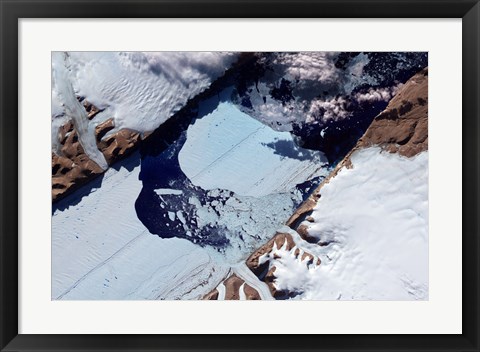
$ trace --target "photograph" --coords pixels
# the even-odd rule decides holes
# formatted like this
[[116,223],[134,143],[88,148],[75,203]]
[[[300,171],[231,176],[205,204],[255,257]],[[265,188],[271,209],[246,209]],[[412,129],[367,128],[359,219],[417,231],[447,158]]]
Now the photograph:
[[333,52],[321,51],[297,52],[144,51],[51,51],[51,300],[210,300],[429,301],[429,169],[428,134],[428,52],[398,51]]

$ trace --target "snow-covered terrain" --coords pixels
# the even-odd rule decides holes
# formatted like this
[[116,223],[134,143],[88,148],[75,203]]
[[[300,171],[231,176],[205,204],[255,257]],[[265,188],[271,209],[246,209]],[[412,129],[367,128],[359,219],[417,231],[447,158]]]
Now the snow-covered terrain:
[[280,257],[271,263],[276,267],[275,273],[277,289],[297,293],[296,299],[347,300],[428,300],[428,152],[423,152],[412,158],[386,152],[377,147],[356,150],[351,157],[353,168],[342,168],[336,176],[321,188],[321,197],[311,216],[311,222],[306,221],[309,236],[316,238],[320,244],[309,244],[294,233],[295,241],[299,247],[320,258],[321,265],[308,265],[293,256],[294,249],[288,252],[281,248],[274,250],[270,255]]
[[[94,127],[113,116],[115,128],[106,135],[112,134],[121,129],[125,128],[140,132],[148,132],[154,130],[181,108],[192,98],[207,88],[217,78],[223,74],[238,59],[238,54],[232,53],[210,52],[72,52],[53,52],[52,59],[53,84],[52,91],[52,127],[57,126],[71,117],[77,122],[77,113],[72,108],[77,95],[83,97],[100,109],[104,109],[91,121],[84,119],[83,125],[76,124],[80,138],[94,140]],[[96,153],[82,143],[88,155],[94,161]],[[53,150],[56,150],[58,142],[55,137],[57,129],[53,128]]]
[[[52,54],[52,64],[53,80],[55,89],[52,97],[54,104],[53,113],[58,114],[59,107],[58,103],[60,100],[65,111],[63,115],[73,120],[77,130],[80,142],[88,156],[104,170],[108,169],[108,166],[104,156],[97,147],[95,136],[91,130],[89,133],[89,128],[87,112],[77,99],[69,77],[69,73],[64,61],[69,57],[57,52]],[[58,138],[51,138],[54,142],[54,149],[58,149],[55,145],[58,145]],[[52,129],[52,134],[56,135],[56,129]],[[60,119],[63,123],[64,118]]]
[[[358,148],[348,157],[353,167],[344,167],[319,189],[321,196],[310,214],[303,213],[291,229],[284,225],[301,204],[349,151],[412,74],[425,65],[426,53],[264,53],[248,54],[211,52],[205,53],[72,52],[52,54],[52,151],[59,156],[65,150],[74,149],[74,156],[94,161],[102,169],[94,174],[91,169],[73,170],[86,177],[71,178],[79,186],[54,204],[52,218],[52,299],[198,299],[217,289],[219,300],[226,297],[224,281],[233,275],[240,284],[239,299],[246,299],[245,287],[258,291],[255,299],[272,299],[272,284],[279,293],[276,298],[343,300],[389,300],[428,299],[428,151],[423,151],[411,158],[385,151],[378,147]],[[114,164],[98,145],[122,129],[141,132],[133,142],[123,135],[109,141],[111,153],[121,148],[117,142],[123,138],[124,144],[139,150]],[[247,258],[276,234],[288,234],[289,240],[258,256],[258,265],[273,269],[267,282],[249,266]],[[70,146],[59,146],[59,131],[69,120],[73,121],[78,141]],[[427,150],[426,96],[413,102],[423,107],[424,123],[418,129]],[[64,164],[51,166],[61,177],[75,162],[64,152]],[[99,110],[88,116],[84,100]],[[398,108],[401,115],[414,105],[401,103]],[[95,127],[111,118],[106,126]]]

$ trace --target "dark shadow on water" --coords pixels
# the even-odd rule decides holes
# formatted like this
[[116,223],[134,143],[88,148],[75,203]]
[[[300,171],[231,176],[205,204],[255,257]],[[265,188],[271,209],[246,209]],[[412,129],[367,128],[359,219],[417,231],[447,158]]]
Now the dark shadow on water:
[[140,159],[140,155],[138,151],[135,151],[130,155],[126,157],[126,158],[114,163],[114,164],[109,167],[119,172],[121,168],[125,168],[125,169],[130,172],[134,170],[133,169],[139,165],[140,165],[141,160]]
[[225,92],[221,94],[220,93],[213,96],[209,98],[204,101],[199,105],[198,110],[197,116],[194,120],[199,119],[212,113],[217,109],[218,105],[222,102],[228,101],[231,95],[227,93],[229,92]]
[[302,148],[313,150],[321,150],[328,159],[330,166],[334,165],[344,158],[347,153],[353,148],[359,139],[366,131],[374,119],[388,104],[382,101],[369,104],[365,104],[361,106],[357,103],[352,103],[350,107],[353,115],[344,119],[334,120],[330,120],[322,124],[294,124],[292,133],[297,137]]
[[[212,245],[219,249],[228,245],[228,239],[224,236],[225,230],[217,227],[204,228],[199,226],[196,219],[196,206],[190,202],[193,197],[203,206],[215,199],[206,195],[207,191],[193,185],[180,168],[178,154],[186,140],[186,131],[169,131],[179,133],[178,138],[172,143],[168,145],[170,134],[165,134],[163,139],[159,138],[150,141],[150,149],[143,150],[141,165],[140,177],[143,187],[135,202],[135,209],[138,218],[151,233],[163,238],[183,238],[200,245]],[[168,193],[172,190],[182,193]]]
[[304,149],[303,150],[299,147],[292,141],[284,140],[279,140],[269,143],[262,143],[262,145],[270,148],[274,150],[274,154],[278,155],[284,158],[289,158],[302,161],[311,160],[314,156],[312,151]]

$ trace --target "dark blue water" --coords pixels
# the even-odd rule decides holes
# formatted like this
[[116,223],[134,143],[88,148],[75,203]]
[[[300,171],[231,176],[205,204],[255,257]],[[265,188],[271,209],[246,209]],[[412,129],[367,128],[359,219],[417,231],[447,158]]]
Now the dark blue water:
[[[186,140],[186,130],[191,123],[216,109],[220,101],[232,100],[244,108],[254,109],[248,95],[254,90],[258,91],[258,84],[272,67],[254,60],[250,60],[240,68],[229,72],[228,76],[214,83],[208,91],[204,93],[199,101],[189,105],[167,121],[148,138],[141,147],[141,168],[140,177],[143,187],[136,201],[135,206],[138,217],[151,233],[164,238],[178,237],[187,239],[201,245],[210,245],[221,248],[229,244],[225,234],[228,229],[217,226],[200,227],[195,217],[197,206],[190,203],[189,198],[196,198],[202,206],[215,200],[224,204],[233,193],[225,193],[220,197],[210,197],[205,190],[193,185],[181,170],[178,160],[178,154]],[[326,124],[312,124],[300,123],[294,124],[292,133],[299,146],[309,149],[322,151],[328,159],[331,167],[344,157],[370,125],[374,117],[388,105],[383,102],[362,105],[351,101],[347,108],[352,113],[349,118],[336,121],[330,121]],[[370,61],[363,70],[377,79],[377,87],[389,87],[398,82],[404,82],[427,64],[427,53],[394,54],[390,53],[368,53]],[[269,99],[275,99],[285,104],[295,99],[291,83],[283,78],[271,89]],[[296,189],[301,192],[304,201],[323,179],[318,177],[298,185]],[[342,70],[359,53],[346,53],[338,58],[337,69]],[[154,191],[162,188],[181,190],[181,195],[167,194],[159,195]],[[293,153],[280,145],[271,145],[276,153]],[[168,213],[182,211],[185,221],[181,221],[178,216],[172,221]],[[351,95],[369,88],[369,85],[360,85],[354,89]],[[234,88],[229,94],[222,94],[229,85]],[[329,92],[317,92],[325,95]],[[289,154],[284,157],[293,157]]]
[[[201,112],[203,116],[214,110],[218,104],[218,100],[209,100],[206,106],[202,104],[201,108],[185,115],[180,123],[165,126],[162,130],[150,137],[141,150],[141,169],[139,177],[142,182],[143,187],[136,201],[135,206],[138,217],[151,233],[164,238],[174,237],[187,239],[201,245],[210,245],[220,248],[227,246],[229,242],[225,234],[229,230],[222,226],[212,225],[205,227],[199,226],[196,215],[198,205],[192,204],[191,199],[193,198],[200,202],[200,207],[216,201],[223,205],[235,193],[228,191],[218,192],[219,196],[210,196],[205,190],[192,184],[181,169],[178,159],[178,155],[186,140],[186,129],[197,117],[197,111]],[[295,189],[301,192],[303,198],[294,204],[296,208],[312,191],[322,179],[318,177],[298,185]],[[276,153],[286,157],[300,159],[304,156],[295,155],[295,151],[278,145],[272,147]],[[181,190],[182,194],[156,194],[157,189],[166,189]],[[172,213],[181,212],[182,220],[177,216],[172,220]],[[213,206],[208,208],[214,210]]]

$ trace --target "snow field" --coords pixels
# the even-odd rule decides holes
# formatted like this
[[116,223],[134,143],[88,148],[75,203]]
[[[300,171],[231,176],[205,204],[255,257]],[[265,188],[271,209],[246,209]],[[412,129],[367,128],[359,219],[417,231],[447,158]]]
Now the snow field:
[[297,245],[321,259],[321,266],[309,267],[284,255],[281,260],[271,263],[276,266],[276,287],[301,293],[297,299],[332,300],[428,300],[428,152],[424,152],[410,159],[372,147],[354,152],[351,158],[353,169],[343,169],[327,184],[320,191],[321,197],[312,214],[314,223],[303,222],[308,228],[308,233],[326,245],[310,244],[295,236]]

